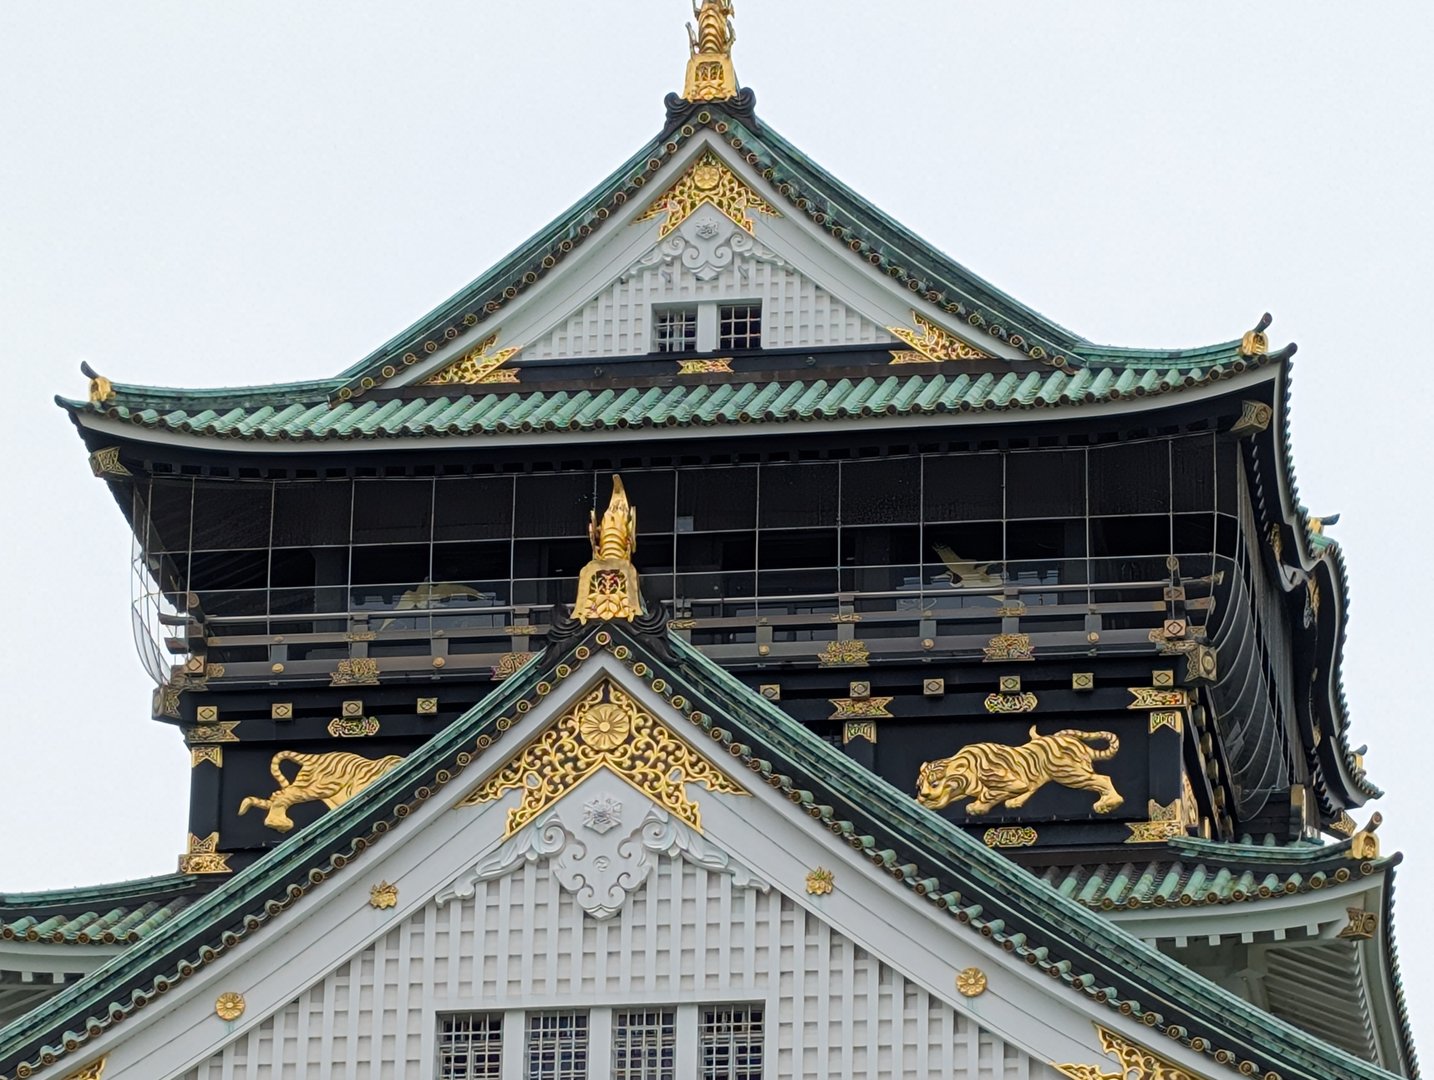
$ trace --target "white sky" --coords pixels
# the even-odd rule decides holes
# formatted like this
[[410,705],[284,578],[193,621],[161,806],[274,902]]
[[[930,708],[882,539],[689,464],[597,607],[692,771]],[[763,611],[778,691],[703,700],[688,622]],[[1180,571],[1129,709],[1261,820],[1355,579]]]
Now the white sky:
[[[82,358],[116,381],[197,386],[332,376],[462,286],[573,202],[661,127],[663,93],[681,87],[686,0],[488,2],[4,0],[0,7],[0,340],[5,386],[4,553],[12,567],[3,637],[8,674],[0,771],[0,890],[70,886],[171,872],[184,841],[189,767],[179,736],[148,718],[150,685],[130,645],[127,529],[52,394],[83,395]],[[1420,805],[1431,768],[1429,721],[1415,708],[1429,570],[1408,570],[1434,528],[1423,447],[1434,398],[1426,368],[1434,111],[1426,60],[1434,39],[1434,6],[1426,2],[968,3],[963,0],[738,0],[738,76],[757,90],[759,114],[821,164],[977,273],[1078,333],[1105,343],[1172,347],[1231,339],[1273,311],[1272,343],[1296,340],[1295,432],[1301,495],[1315,512],[1345,514],[1334,531],[1349,559],[1353,604],[1345,667],[1355,744],[1368,742],[1371,778],[1388,789],[1381,840],[1409,856],[1399,875],[1401,957],[1417,1031],[1434,1032],[1434,929],[1418,903],[1434,885],[1434,834]]]

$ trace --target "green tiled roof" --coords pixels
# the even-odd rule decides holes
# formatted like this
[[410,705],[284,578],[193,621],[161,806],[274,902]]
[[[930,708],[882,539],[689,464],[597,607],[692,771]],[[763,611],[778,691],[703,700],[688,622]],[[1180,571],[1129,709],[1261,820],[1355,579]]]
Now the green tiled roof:
[[0,894],[0,940],[66,944],[128,944],[144,939],[188,906],[196,895],[196,880],[193,876],[169,875],[161,877],[70,890]]
[[445,395],[330,404],[318,401],[216,407],[176,395],[168,402],[152,393],[143,406],[122,389],[116,399],[103,403],[59,401],[73,412],[101,414],[145,428],[209,437],[257,441],[306,441],[565,432],[593,432],[637,428],[686,428],[738,423],[775,424],[881,416],[904,417],[1068,407],[1169,394],[1214,383],[1274,357],[1260,357],[1243,363],[1163,370],[1112,369],[1042,370],[1019,373],[878,375],[860,379],[708,382],[666,386]]
[[1393,857],[1370,862],[1353,862],[1347,856],[1349,841],[1331,845],[1303,844],[1282,846],[1174,840],[1160,857],[1148,860],[1039,868],[1032,870],[1057,892],[1092,909],[1104,911],[1257,902],[1310,892],[1381,872],[1396,861]]
[[1275,1071],[1285,1078],[1385,1080],[1394,1075],[1252,1007],[1058,892],[867,771],[681,640],[648,637],[619,623],[590,628],[536,660],[348,803],[329,812],[174,917],[165,928],[0,1031],[0,1076],[12,1076],[20,1065],[63,1058],[249,937],[259,934],[313,889],[387,838],[424,800],[460,777],[476,757],[512,752],[498,745],[515,711],[521,715],[568,678],[581,677],[589,653],[604,650],[649,684],[735,763],[786,796],[838,841],[843,841],[965,930],[1052,976],[1054,986],[1142,1022],[1156,1036],[1178,1039],[1247,1074]]

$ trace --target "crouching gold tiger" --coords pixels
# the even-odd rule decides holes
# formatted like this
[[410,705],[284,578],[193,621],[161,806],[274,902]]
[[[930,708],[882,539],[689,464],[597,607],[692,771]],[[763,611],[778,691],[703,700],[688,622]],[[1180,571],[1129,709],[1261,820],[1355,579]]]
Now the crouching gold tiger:
[[[279,787],[267,798],[252,796],[243,799],[237,812],[242,815],[252,808],[267,810],[264,825],[281,833],[291,830],[295,825],[286,811],[292,806],[311,801],[322,801],[330,810],[340,806],[404,760],[401,756],[392,755],[377,759],[368,759],[356,754],[341,752],[315,754],[281,751],[271,759],[270,769]],[[285,762],[293,762],[299,766],[295,779],[289,780],[280,768]]]
[[[953,756],[922,764],[918,778],[918,801],[931,809],[942,809],[958,799],[971,798],[965,808],[968,814],[984,814],[1001,804],[1013,809],[1021,807],[1045,784],[1052,781],[1066,787],[1098,793],[1093,809],[1097,813],[1110,813],[1125,801],[1109,778],[1094,771],[1094,763],[1115,757],[1120,747],[1116,735],[1108,731],[1088,732],[1069,730],[1041,736],[1032,725],[1029,742],[1018,747],[986,742],[967,746]],[[1093,748],[1089,743],[1105,741],[1103,749]]]

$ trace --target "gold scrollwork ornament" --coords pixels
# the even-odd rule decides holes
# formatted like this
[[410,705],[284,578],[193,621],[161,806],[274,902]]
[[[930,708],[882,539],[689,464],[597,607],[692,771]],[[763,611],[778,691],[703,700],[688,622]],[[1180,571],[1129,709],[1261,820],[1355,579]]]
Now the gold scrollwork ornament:
[[459,806],[474,806],[494,801],[515,790],[523,793],[518,805],[508,810],[505,836],[511,836],[600,769],[607,769],[698,832],[702,832],[700,806],[685,792],[688,784],[700,784],[709,791],[741,796],[748,793],[700,756],[615,684],[605,681],[582,699],[482,786],[462,800]]
[[1174,1062],[1097,1024],[1096,1026],[1103,1052],[1116,1059],[1120,1067],[1116,1072],[1108,1072],[1100,1065],[1053,1064],[1054,1069],[1069,1080],[1202,1080],[1199,1076],[1185,1069]]
[[776,209],[758,195],[712,151],[708,149],[699,160],[638,218],[639,222],[666,215],[659,231],[659,238],[666,238],[704,205],[710,205],[748,233],[754,233],[755,228],[752,215],[757,214],[773,217],[782,217]]

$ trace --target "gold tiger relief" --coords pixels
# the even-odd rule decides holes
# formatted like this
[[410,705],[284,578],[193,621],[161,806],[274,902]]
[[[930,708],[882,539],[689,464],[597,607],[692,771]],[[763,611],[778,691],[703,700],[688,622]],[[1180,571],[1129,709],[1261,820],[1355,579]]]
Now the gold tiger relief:
[[[404,760],[402,756],[390,755],[376,760],[345,752],[308,754],[291,751],[281,751],[272,757],[270,769],[279,787],[269,798],[253,796],[244,798],[237,812],[242,815],[252,808],[268,810],[264,825],[277,831],[286,832],[295,827],[287,812],[289,807],[311,801],[322,801],[330,810],[340,806]],[[299,767],[293,781],[287,778],[280,767],[287,762],[295,762]]]
[[[1093,812],[1104,814],[1114,811],[1125,801],[1108,777],[1094,771],[1094,763],[1115,758],[1120,744],[1114,732],[1065,730],[1049,735],[1040,735],[1032,725],[1028,744],[1016,746],[982,742],[965,747],[953,756],[922,764],[918,777],[918,802],[937,811],[959,799],[971,798],[965,809],[969,815],[983,814],[1002,804],[1011,809],[1021,808],[1043,785],[1052,781],[1063,786],[1098,793]],[[1107,745],[1098,750],[1089,744],[1102,741]]]

